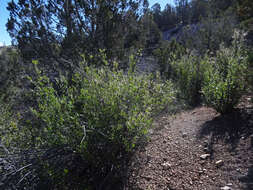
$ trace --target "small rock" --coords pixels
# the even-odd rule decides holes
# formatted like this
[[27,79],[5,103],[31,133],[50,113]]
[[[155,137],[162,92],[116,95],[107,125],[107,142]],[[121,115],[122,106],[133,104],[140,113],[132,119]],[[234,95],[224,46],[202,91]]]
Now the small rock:
[[194,114],[198,112],[194,111],[191,113]]
[[161,164],[163,167],[167,169],[171,167],[171,164],[169,162],[165,162]]
[[201,165],[205,165],[206,163],[206,161],[205,160],[201,160],[200,163]]
[[204,153],[205,151],[206,153],[210,151],[209,150],[206,146],[204,149]]
[[232,186],[232,183],[228,183],[227,186]]
[[223,160],[219,160],[215,162],[216,166],[218,166],[218,167],[222,165],[223,165],[224,161],[223,163]]
[[169,125],[165,125],[165,128],[168,129],[169,129]]
[[229,187],[227,186],[225,186],[220,189],[222,190],[233,190]]
[[183,138],[187,137],[187,133],[183,133],[182,136]]
[[199,157],[202,159],[206,159],[211,156],[210,155],[210,154],[204,154]]

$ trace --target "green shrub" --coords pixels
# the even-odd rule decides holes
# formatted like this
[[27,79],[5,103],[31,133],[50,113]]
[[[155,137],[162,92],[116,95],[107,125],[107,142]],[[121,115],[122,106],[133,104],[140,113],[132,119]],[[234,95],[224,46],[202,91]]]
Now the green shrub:
[[249,91],[251,91],[252,93],[253,89],[253,50],[252,48],[248,50],[248,54],[247,58],[248,56],[247,62],[248,60],[248,66],[247,79],[246,77],[247,84]]
[[[0,98],[0,145],[1,147],[1,140],[6,141],[8,141],[8,139],[5,139],[5,134],[12,131],[10,129],[11,127],[9,126],[13,126],[16,125],[16,120],[15,120],[12,112],[11,111],[11,105],[8,104],[3,101],[3,98]],[[0,147],[0,152],[2,151]]]
[[161,48],[156,49],[153,53],[156,57],[160,66],[160,71],[163,77],[167,78],[172,79],[179,90],[179,94],[178,95],[180,99],[184,99],[189,105],[194,106],[201,102],[201,98],[200,100],[201,95],[200,91],[202,86],[203,80],[203,75],[206,65],[207,57],[201,58],[193,54],[197,52],[190,52],[185,48],[174,40],[170,42],[162,44]]
[[6,102],[7,101],[11,101],[9,100],[14,96],[15,92],[12,91],[20,84],[19,77],[22,68],[21,66],[20,57],[18,51],[13,47],[2,47],[0,50],[0,97],[4,98]]
[[12,112],[11,109],[11,105],[8,103],[4,102],[2,98],[0,98],[0,166],[0,189],[7,189],[4,182],[4,178],[7,182],[6,177],[7,176],[5,175],[14,173],[17,165],[16,164],[14,160],[14,155],[12,155],[12,149],[8,149],[10,148],[7,146],[11,144],[11,140],[7,137],[10,136],[16,135],[14,131],[11,129],[15,129],[17,126],[17,119],[16,121],[15,116]]
[[191,55],[186,55],[184,56],[180,59],[176,61],[172,62],[173,78],[173,80],[176,84],[180,90],[179,92],[180,92],[179,96],[188,102],[189,105],[194,106],[201,102],[200,101],[201,93],[200,93],[203,81],[203,74],[206,68],[206,66],[207,58],[200,59],[196,56],[189,54]]
[[160,48],[155,49],[153,52],[153,54],[156,58],[160,67],[160,71],[161,75],[168,79],[171,78],[172,73],[171,62],[175,61],[179,59],[185,54],[186,54],[186,49],[181,45],[174,40],[170,42],[164,42],[162,43]]
[[[75,73],[73,78],[71,84],[63,77],[54,84],[38,70],[39,75],[37,79],[33,81],[35,88],[33,89],[38,104],[32,110],[32,119],[26,120],[25,125],[18,130],[15,135],[9,137],[16,145],[23,149],[32,148],[38,150],[65,147],[73,154],[78,155],[89,165],[90,170],[97,175],[105,177],[112,167],[116,170],[120,168],[122,157],[127,154],[133,151],[135,147],[142,138],[146,136],[152,123],[152,116],[171,102],[174,95],[171,82],[163,82],[158,79],[154,80],[151,75],[138,75],[130,71],[127,75],[122,71],[111,70],[106,67],[96,68],[83,66],[83,69]],[[42,161],[42,166],[39,170],[41,179],[50,178],[52,184],[56,187],[57,185],[74,183],[74,179],[68,180],[71,175],[76,172],[73,167],[66,164],[56,169],[53,167],[62,159],[58,158],[54,162],[46,160]],[[96,180],[93,178],[83,180],[82,184],[88,186],[90,180]],[[38,154],[37,157],[42,159],[42,154]]]
[[[90,67],[85,67],[85,77],[78,73],[76,73],[72,81],[75,85],[69,87],[67,82],[64,78],[58,83],[61,87],[60,96],[50,83],[48,78],[44,76],[39,78],[36,88],[38,98],[38,110],[32,110],[36,117],[42,120],[48,132],[45,142],[54,145],[69,143],[73,141],[72,137],[63,126],[66,126],[74,129],[78,129],[73,136],[78,137],[78,142],[73,142],[74,146],[80,143],[80,137],[82,140],[84,125],[87,132],[87,139],[94,134],[99,136],[104,134],[109,141],[113,141],[123,145],[127,150],[132,148],[139,137],[146,133],[151,123],[151,115],[152,111],[161,109],[165,105],[169,103],[173,94],[170,83],[157,83],[152,80],[151,76],[138,76],[133,73],[126,75],[121,71],[111,71],[107,68],[97,69]],[[48,136],[52,131],[52,137]],[[55,135],[59,132],[59,136]],[[68,130],[72,133],[74,131]]]
[[208,105],[214,108],[219,112],[223,114],[231,112],[238,102],[243,92],[245,85],[245,77],[247,66],[247,61],[240,46],[235,46],[229,49],[222,47],[218,52],[216,57],[210,65],[211,65],[205,74],[205,84],[202,89],[203,94]]

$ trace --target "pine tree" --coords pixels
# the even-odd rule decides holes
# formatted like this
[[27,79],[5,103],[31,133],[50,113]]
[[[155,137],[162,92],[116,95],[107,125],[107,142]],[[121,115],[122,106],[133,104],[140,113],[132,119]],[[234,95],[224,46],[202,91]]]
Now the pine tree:
[[[65,0],[61,1],[57,0],[19,0],[16,2],[12,0],[8,5],[8,9],[10,13],[10,17],[6,25],[9,33],[13,40],[14,44],[18,45],[22,53],[25,58],[50,57],[55,57],[59,56],[66,59],[75,60],[78,54],[87,53],[95,54],[100,49],[106,49],[108,54],[113,49],[123,48],[129,34],[136,30],[131,26],[136,26],[147,3],[147,0]],[[133,23],[128,23],[129,20]]]

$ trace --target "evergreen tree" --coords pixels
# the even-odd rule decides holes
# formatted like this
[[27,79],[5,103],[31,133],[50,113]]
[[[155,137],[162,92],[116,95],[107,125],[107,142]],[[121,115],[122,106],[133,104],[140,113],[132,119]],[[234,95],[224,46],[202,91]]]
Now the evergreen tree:
[[237,6],[238,14],[240,19],[244,24],[247,28],[253,31],[253,1],[249,0],[238,0],[238,8]]
[[18,45],[24,58],[37,57],[54,57],[61,56],[74,61],[78,54],[85,53],[96,53],[98,49],[106,49],[109,53],[116,49],[123,48],[128,35],[134,31],[141,16],[147,5],[147,0],[65,0],[61,1],[55,0],[19,0],[16,2],[12,0],[8,5],[8,9],[10,12],[10,17],[6,25],[9,33],[13,40],[13,43]]

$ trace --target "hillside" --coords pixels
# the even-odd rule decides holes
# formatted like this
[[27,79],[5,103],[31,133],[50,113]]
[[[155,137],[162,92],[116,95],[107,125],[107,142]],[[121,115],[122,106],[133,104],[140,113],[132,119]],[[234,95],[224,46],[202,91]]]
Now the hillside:
[[21,0],[17,1],[6,0],[3,17],[7,23],[0,25],[11,37],[12,46],[0,47],[0,189],[7,190],[186,190],[253,190],[253,46],[252,41],[253,27],[252,0],[176,0],[162,9],[159,3],[142,0]]

